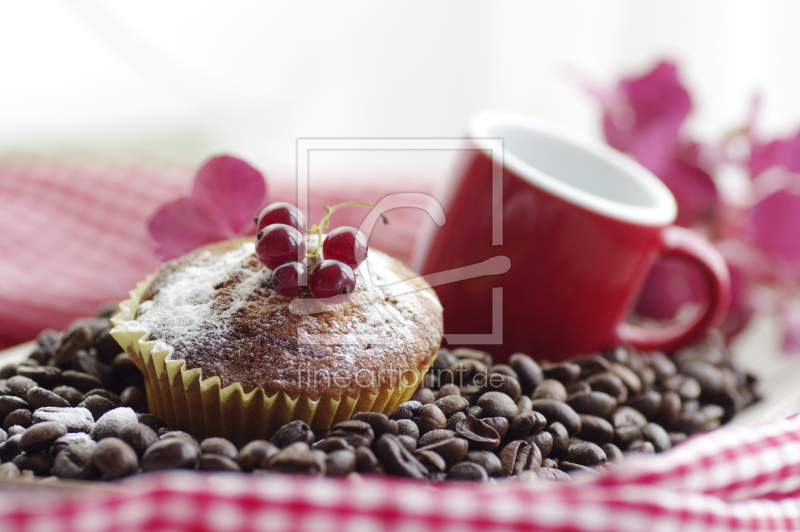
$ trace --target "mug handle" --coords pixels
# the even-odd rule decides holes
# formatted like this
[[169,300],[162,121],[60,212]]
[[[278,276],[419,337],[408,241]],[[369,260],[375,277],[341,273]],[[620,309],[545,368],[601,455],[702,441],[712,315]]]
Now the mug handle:
[[619,342],[627,343],[638,349],[670,352],[678,348],[689,344],[703,336],[707,329],[716,325],[723,319],[730,305],[731,296],[730,275],[725,260],[716,248],[706,238],[695,232],[678,226],[668,226],[661,233],[661,255],[686,259],[699,267],[708,287],[708,300],[705,308],[682,320],[657,327],[643,327],[623,322],[616,328]]

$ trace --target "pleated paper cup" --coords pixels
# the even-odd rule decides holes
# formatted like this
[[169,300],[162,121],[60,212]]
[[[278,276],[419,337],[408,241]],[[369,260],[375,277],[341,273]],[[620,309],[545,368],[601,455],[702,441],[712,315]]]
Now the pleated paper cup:
[[316,400],[303,393],[294,396],[282,391],[268,397],[261,386],[246,394],[241,384],[235,383],[223,388],[218,376],[204,377],[200,369],[187,369],[185,361],[174,358],[168,345],[163,342],[150,340],[147,333],[135,320],[141,299],[154,276],[149,276],[130,292],[130,298],[120,303],[120,312],[112,318],[112,335],[144,375],[149,411],[163,419],[171,428],[188,432],[200,438],[215,436],[224,437],[239,445],[255,439],[268,439],[283,425],[292,420],[301,420],[309,424],[313,430],[326,429],[339,422],[350,419],[355,413],[367,411],[391,414],[399,404],[408,401],[435,357],[431,358],[428,363],[406,372],[405,377],[393,388],[379,389],[378,393],[363,392],[356,397],[343,394],[336,396],[322,395]]

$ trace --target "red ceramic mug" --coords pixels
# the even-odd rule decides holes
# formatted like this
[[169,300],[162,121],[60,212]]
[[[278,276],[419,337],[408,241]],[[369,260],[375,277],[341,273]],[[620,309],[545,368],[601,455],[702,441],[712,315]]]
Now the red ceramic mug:
[[[730,300],[730,279],[725,261],[709,241],[695,232],[673,225],[677,211],[675,200],[664,184],[638,163],[604,145],[576,138],[573,134],[525,117],[500,113],[482,113],[469,123],[469,145],[443,202],[446,220],[441,227],[434,226],[419,239],[413,266],[423,274],[464,271],[463,266],[492,263],[488,259],[508,256],[506,272],[488,271],[476,277],[440,283],[435,288],[444,307],[445,337],[450,345],[470,344],[490,352],[501,362],[514,352],[525,352],[540,359],[559,360],[578,353],[590,353],[623,343],[637,348],[670,351],[696,340],[725,316]],[[704,307],[669,323],[645,327],[625,321],[655,260],[667,254],[693,262],[704,274],[708,289]],[[448,273],[439,273],[437,283],[446,278]]]

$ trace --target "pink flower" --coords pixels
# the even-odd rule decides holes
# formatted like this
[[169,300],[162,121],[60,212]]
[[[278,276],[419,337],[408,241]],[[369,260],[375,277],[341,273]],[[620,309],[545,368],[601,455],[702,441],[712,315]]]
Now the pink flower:
[[153,214],[148,226],[151,236],[156,243],[155,253],[163,260],[175,258],[201,246],[240,235],[254,234],[256,227],[253,220],[267,200],[267,187],[262,174],[242,160],[229,156],[218,156],[207,161],[197,173],[191,195],[163,205]]
[[776,166],[780,166],[792,172],[800,173],[800,131],[793,136],[785,139],[778,139],[765,143],[763,143],[751,137],[750,156],[747,164],[752,178],[756,177],[769,168]]

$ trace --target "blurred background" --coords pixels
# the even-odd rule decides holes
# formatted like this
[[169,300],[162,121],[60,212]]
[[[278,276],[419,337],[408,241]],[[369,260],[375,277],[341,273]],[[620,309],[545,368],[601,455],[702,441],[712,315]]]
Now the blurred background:
[[[61,328],[77,315],[91,314],[101,301],[118,301],[141,278],[157,266],[145,222],[159,204],[187,194],[196,168],[212,154],[229,153],[245,159],[266,174],[272,191],[293,189],[297,138],[462,137],[470,115],[488,108],[532,115],[602,140],[602,104],[586,90],[612,89],[621,77],[642,76],[662,59],[676,63],[680,82],[691,92],[693,109],[684,127],[697,142],[714,142],[746,123],[753,95],[763,95],[758,127],[771,138],[793,134],[800,119],[800,72],[795,66],[800,46],[800,3],[791,1],[671,0],[502,1],[351,1],[326,2],[41,0],[37,2],[0,1],[0,218],[5,229],[0,245],[0,348],[31,338],[45,326]],[[455,151],[369,154],[364,152],[316,153],[310,167],[324,199],[341,191],[425,190],[441,188],[454,164]],[[416,217],[382,237],[400,256],[412,247]],[[800,310],[794,314],[800,332]]]

